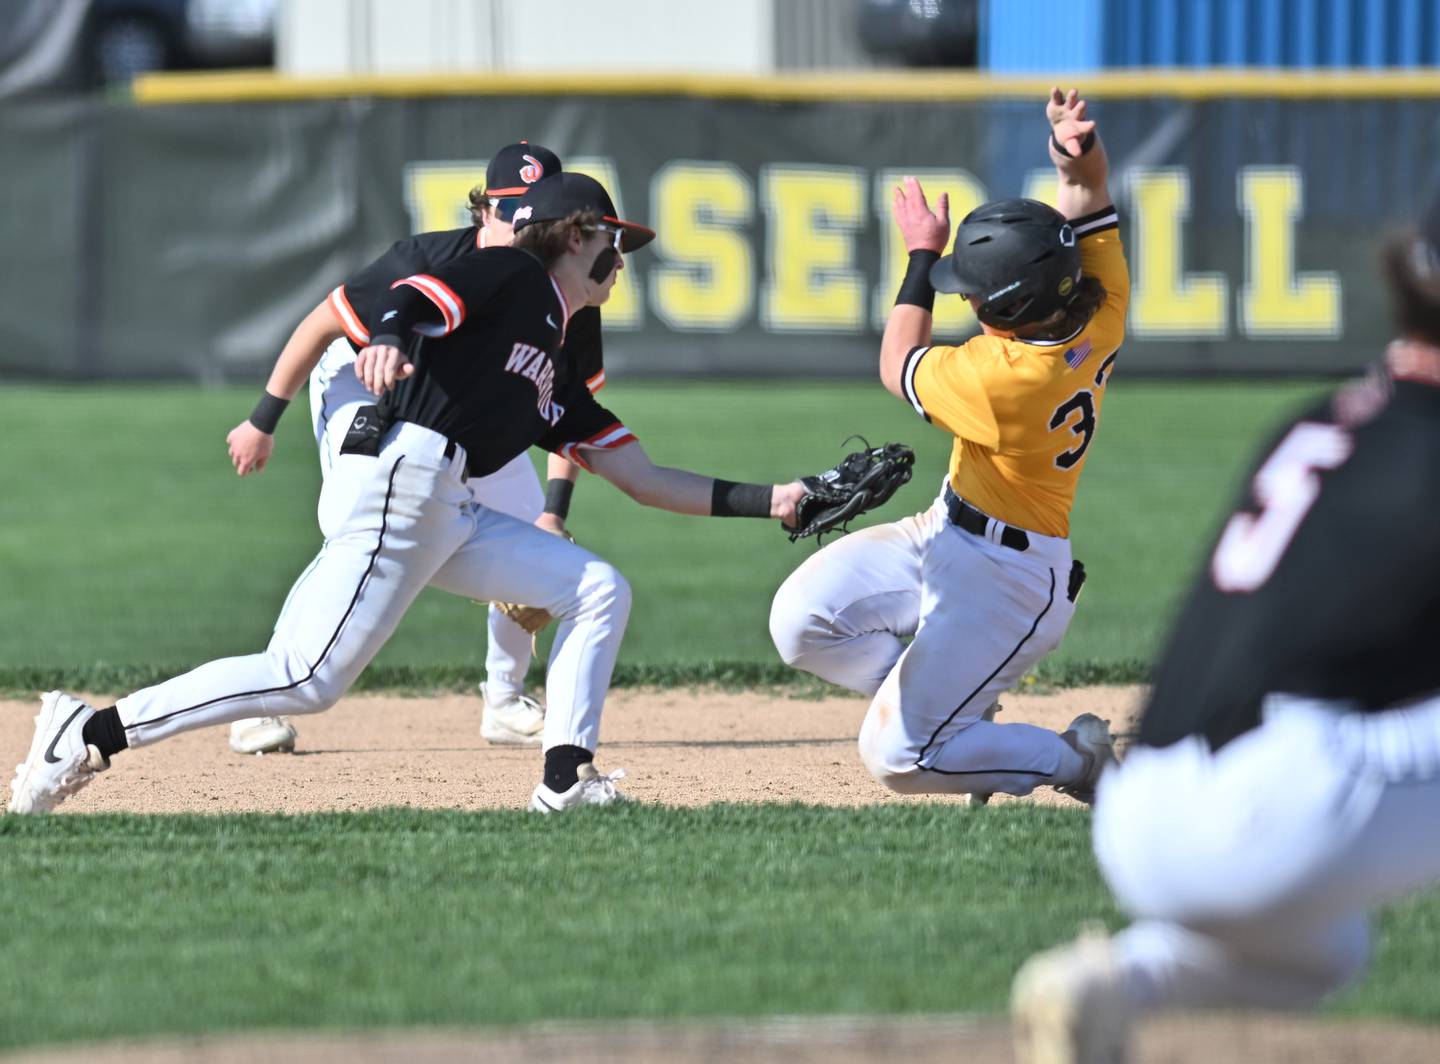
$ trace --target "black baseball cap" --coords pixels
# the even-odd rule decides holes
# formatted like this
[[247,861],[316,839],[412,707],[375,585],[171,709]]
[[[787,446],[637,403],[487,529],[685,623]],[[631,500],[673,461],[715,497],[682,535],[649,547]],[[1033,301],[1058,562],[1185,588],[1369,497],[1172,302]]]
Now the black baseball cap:
[[652,229],[619,218],[610,196],[599,182],[587,175],[574,172],[563,172],[541,179],[529,188],[513,216],[513,226],[517,233],[530,224],[562,219],[577,211],[592,210],[599,214],[602,222],[621,230],[621,250],[627,253],[637,250],[652,241],[656,234]]
[[558,156],[547,148],[524,140],[501,148],[490,161],[486,172],[485,195],[492,198],[522,196],[532,185],[546,177],[562,172],[563,166]]

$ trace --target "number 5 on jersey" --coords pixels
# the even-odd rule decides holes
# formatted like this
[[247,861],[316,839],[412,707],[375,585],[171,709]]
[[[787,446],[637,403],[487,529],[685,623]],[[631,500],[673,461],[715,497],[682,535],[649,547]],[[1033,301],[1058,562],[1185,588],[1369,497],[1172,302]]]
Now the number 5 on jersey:
[[1259,514],[1239,513],[1232,516],[1222,533],[1211,562],[1211,575],[1218,590],[1230,593],[1254,592],[1269,579],[1321,490],[1319,471],[1337,468],[1348,459],[1354,446],[1348,433],[1334,425],[1302,422],[1294,427],[1256,473],[1251,490],[1261,509]]

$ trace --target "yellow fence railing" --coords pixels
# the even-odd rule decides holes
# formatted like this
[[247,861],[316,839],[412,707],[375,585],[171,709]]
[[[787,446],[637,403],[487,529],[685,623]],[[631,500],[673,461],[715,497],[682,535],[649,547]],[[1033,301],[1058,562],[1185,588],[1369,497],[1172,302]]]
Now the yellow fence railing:
[[1399,71],[1321,70],[1186,69],[1155,69],[1023,77],[966,72],[891,72],[859,71],[763,76],[699,75],[676,73],[614,74],[454,73],[292,77],[265,70],[148,74],[135,80],[132,96],[140,104],[226,103],[368,96],[394,97],[599,95],[624,96],[660,95],[771,101],[961,101],[1035,98],[1057,83],[1080,85],[1088,97],[1209,99],[1239,97],[1305,99],[1328,98],[1419,98],[1440,96],[1440,68]]

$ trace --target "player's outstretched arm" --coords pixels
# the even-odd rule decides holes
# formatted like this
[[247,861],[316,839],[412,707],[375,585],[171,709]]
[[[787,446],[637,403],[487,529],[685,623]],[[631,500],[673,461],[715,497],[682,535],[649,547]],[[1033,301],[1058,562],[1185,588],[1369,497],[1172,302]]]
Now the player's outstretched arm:
[[1108,188],[1108,159],[1095,122],[1087,116],[1087,102],[1073,89],[1066,92],[1055,86],[1047,99],[1046,114],[1050,127],[1049,153],[1058,173],[1057,209],[1067,218],[1084,217],[1111,205],[1112,201]]
[[795,504],[806,492],[800,481],[774,485],[738,484],[682,470],[655,465],[638,441],[613,449],[587,452],[592,470],[643,505],[694,516],[738,516],[775,518],[786,524],[793,524]]
[[888,320],[882,340],[879,369],[882,382],[891,393],[902,399],[901,378],[905,357],[913,348],[929,344],[932,335],[934,290],[929,281],[929,269],[943,255],[949,236],[948,194],[941,194],[933,212],[916,177],[907,177],[893,192],[892,212],[909,254],[907,273]]
[[316,367],[328,346],[343,334],[343,326],[327,299],[318,305],[300,322],[282,349],[265,387],[266,397],[255,413],[235,427],[226,437],[231,460],[238,475],[262,471],[272,454],[274,445],[274,422],[266,417],[269,410],[276,419]]

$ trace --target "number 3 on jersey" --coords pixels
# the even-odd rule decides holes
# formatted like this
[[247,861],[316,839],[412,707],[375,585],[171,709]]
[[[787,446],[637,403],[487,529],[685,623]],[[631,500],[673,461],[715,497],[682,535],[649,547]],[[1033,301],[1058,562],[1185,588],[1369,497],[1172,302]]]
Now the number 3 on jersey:
[[1049,428],[1053,430],[1060,428],[1078,411],[1079,417],[1070,427],[1070,431],[1081,438],[1078,444],[1055,457],[1054,462],[1059,469],[1068,470],[1082,459],[1093,438],[1097,425],[1093,396],[1089,390],[1081,390],[1073,395],[1055,410],[1049,422]]
[[1224,593],[1254,592],[1268,580],[1322,488],[1318,471],[1337,468],[1350,456],[1354,444],[1346,431],[1334,425],[1302,422],[1291,430],[1254,476],[1252,492],[1261,509],[1259,514],[1237,513],[1227,523],[1212,558],[1211,571],[1215,586]]
[[[1072,416],[1078,414],[1078,419],[1069,425],[1071,433],[1080,437],[1079,443],[1057,455],[1054,461],[1056,467],[1063,470],[1070,470],[1083,458],[1094,436],[1097,426],[1096,413],[1092,391],[1088,389],[1081,389],[1055,409],[1047,425],[1053,431],[1065,426]],[[1094,378],[1095,389],[1103,388],[1119,352],[1114,352],[1104,360]]]

